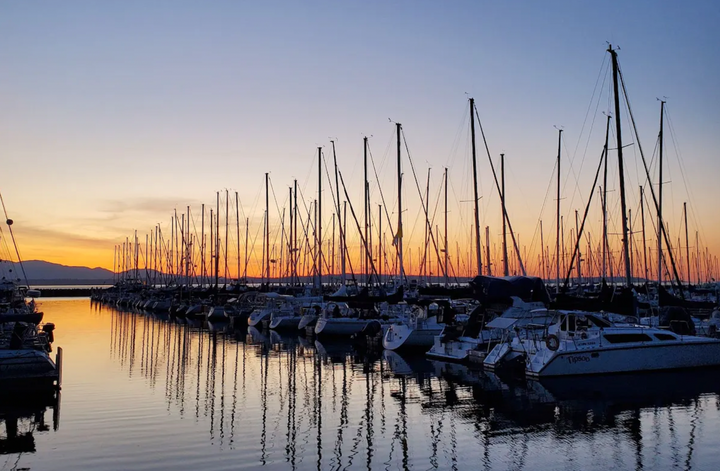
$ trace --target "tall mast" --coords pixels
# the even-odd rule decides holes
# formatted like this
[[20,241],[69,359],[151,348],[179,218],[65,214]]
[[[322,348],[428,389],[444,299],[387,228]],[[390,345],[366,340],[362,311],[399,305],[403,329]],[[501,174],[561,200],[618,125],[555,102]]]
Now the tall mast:
[[402,128],[400,123],[396,123],[397,143],[397,158],[398,200],[398,223],[397,236],[396,234],[399,260],[399,274],[401,283],[404,278],[403,251],[403,239],[402,216],[402,180],[401,157],[401,136]]
[[607,172],[608,168],[607,164],[608,158],[608,144],[611,115],[608,115],[606,125],[606,134],[604,148],[604,176],[602,192],[603,231],[602,238],[602,276],[603,282],[606,278],[606,269],[608,245],[607,236]]
[[[502,231],[503,239],[502,243],[503,257],[503,271],[505,277],[509,276],[508,260],[507,247],[507,226],[505,217],[503,216],[503,224]],[[501,160],[501,195],[501,203],[502,211],[503,215],[506,213],[505,188],[504,158],[504,154],[500,154]]]
[[297,179],[294,180],[293,199],[294,224],[293,231],[293,261],[294,259],[293,268],[296,283],[299,282],[299,279],[297,271],[297,267],[299,255],[297,244],[298,228],[297,230],[298,218],[297,192]]
[[214,268],[213,264],[215,259],[214,254],[215,247],[213,242],[214,240],[214,225],[213,210],[211,207],[209,217],[210,215],[209,227],[210,225],[210,239],[209,237],[210,243],[210,270],[208,274],[208,281],[211,286],[211,278]]
[[206,268],[205,265],[205,237],[204,233],[205,223],[205,205],[204,202],[201,206],[201,245],[200,249],[201,263],[200,287],[203,288]]
[[690,273],[690,267],[689,244],[688,232],[687,211],[687,203],[685,202],[683,203],[684,213],[685,235],[686,245],[686,251],[687,273],[687,282],[689,286],[691,282]]
[[215,289],[216,295],[219,285],[219,254],[220,244],[219,242],[220,238],[219,234],[220,208],[220,203],[219,190],[216,193],[216,224],[215,239],[213,242],[215,245]]
[[561,186],[561,147],[562,135],[563,129],[558,129],[558,142],[557,165],[557,184],[556,207],[556,293],[559,293],[560,285],[560,242],[561,234],[560,227],[561,221],[560,208]]
[[448,288],[448,223],[447,216],[448,204],[448,200],[447,171],[447,167],[445,167],[444,176],[444,267],[445,287]]
[[[343,212],[342,217],[343,219],[341,227],[342,234],[346,234],[347,220],[347,199],[343,203]],[[346,266],[346,262],[345,258],[347,257],[347,246],[344,246],[342,252],[342,256],[343,258],[342,263],[343,275],[342,273],[343,279],[343,285],[345,282],[345,278],[346,274],[345,272]],[[345,239],[343,235],[343,242]],[[354,275],[353,278],[354,280]]]
[[293,226],[294,222],[294,211],[292,207],[293,197],[293,191],[292,187],[289,187],[289,208],[290,206],[289,214],[290,222],[288,244],[289,250],[288,248],[289,255],[288,259],[290,278],[290,282],[291,286],[294,282],[293,245],[293,240],[294,230]]
[[621,204],[622,237],[624,260],[625,258],[625,275],[627,287],[631,286],[631,281],[628,233],[628,228],[626,199],[624,183],[624,170],[620,112],[620,100],[618,78],[618,64],[616,50],[615,52],[610,45],[608,49],[612,57],[615,112],[616,133],[618,160],[618,164]]
[[544,235],[543,228],[542,219],[538,222],[540,222],[540,228],[541,250],[541,254],[540,261],[541,267],[540,272],[544,280],[548,279],[547,278],[546,268],[545,261],[545,254]]
[[473,168],[473,179],[474,201],[475,242],[477,261],[477,274],[482,276],[481,239],[480,241],[479,223],[479,202],[477,176],[476,150],[475,135],[474,99],[475,98],[470,98],[471,135],[472,160]]
[[265,173],[266,206],[265,227],[265,268],[266,280],[268,288],[270,284],[270,257],[269,234],[269,173]]
[[429,193],[430,173],[431,169],[428,167],[428,171],[426,187],[425,204],[424,203],[425,211],[425,228],[424,251],[424,259],[425,280],[428,284],[430,281],[428,273],[430,272],[429,268],[428,251],[428,246],[430,242],[429,238],[430,238],[432,229],[430,226],[428,208],[429,210]]
[[[224,260],[225,264],[224,269],[224,273],[225,285],[227,285],[227,280],[229,275],[228,264],[228,260],[229,228],[229,191],[230,190],[226,189],[226,200],[225,223],[225,249]],[[189,220],[188,223],[189,226]]]
[[192,265],[191,256],[192,252],[190,224],[190,206],[188,205],[186,209],[187,213],[187,219],[186,236],[187,240],[186,247],[186,283],[188,286],[188,290],[190,287],[190,269]]
[[648,281],[647,251],[646,240],[645,224],[644,211],[644,189],[642,185],[640,187],[641,213],[643,246],[644,274],[645,285]]
[[580,244],[579,221],[578,219],[579,215],[578,210],[575,210],[575,225],[576,243],[577,251],[576,255],[577,263],[577,272],[578,284],[582,283],[581,257]]
[[[175,264],[174,260],[175,242],[175,218],[171,215],[171,225],[170,244],[169,263],[170,267],[169,268],[170,275],[173,276],[175,272],[174,271]],[[176,211],[175,212],[176,215]]]
[[658,248],[658,272],[657,270],[658,288],[662,283],[662,265],[663,261],[662,246],[662,206],[663,200],[662,196],[663,180],[663,127],[664,109],[665,101],[661,100],[660,127],[658,139],[659,143],[659,166],[658,211],[657,215],[658,223],[658,234],[657,238]]
[[[383,270],[382,258],[383,254],[382,252],[383,248],[382,231],[382,205],[379,205],[378,218],[378,283],[381,283],[381,277]],[[344,259],[343,261],[343,276],[344,274]]]
[[237,190],[235,193],[236,211],[236,223],[237,245],[237,278],[239,283],[240,275],[240,267],[241,269],[240,260],[240,233],[239,210],[239,198]]
[[317,231],[318,251],[317,255],[318,259],[317,265],[318,279],[318,288],[322,291],[322,210],[322,147],[318,147],[318,194],[317,217]]
[[630,256],[630,264],[631,282],[634,272],[634,233],[632,227],[632,209],[628,209],[628,249]]
[[243,278],[247,279],[248,253],[249,230],[249,219],[250,218],[246,217],[246,221],[245,242],[244,267],[243,274]]
[[335,172],[336,190],[336,211],[338,220],[341,267],[341,283],[344,287],[346,283],[346,265],[345,252],[346,248],[345,239],[345,228],[341,212],[339,187],[338,168],[336,155],[335,142],[331,141],[333,152],[333,160]]
[[139,246],[138,241],[137,230],[135,230],[134,242],[135,246],[134,256],[135,258],[134,263],[135,273],[135,277],[136,283],[138,280],[138,275],[139,253]]
[[[368,241],[369,209],[370,211],[369,200],[368,168],[367,166],[368,146],[368,138],[363,136],[364,175],[364,237],[366,242]],[[366,247],[364,260],[365,274],[365,281],[366,285],[370,285],[369,253]]]

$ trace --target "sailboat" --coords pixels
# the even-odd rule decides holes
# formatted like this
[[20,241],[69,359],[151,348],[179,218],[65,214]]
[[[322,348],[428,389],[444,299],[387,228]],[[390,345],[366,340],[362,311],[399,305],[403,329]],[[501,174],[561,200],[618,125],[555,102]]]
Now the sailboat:
[[[50,356],[51,344],[54,338],[54,324],[49,323],[42,326],[36,325],[42,320],[42,313],[38,312],[34,300],[26,302],[25,296],[29,290],[15,281],[4,278],[0,281],[0,390],[5,391],[24,390],[31,388],[59,385],[62,353],[59,347],[55,362]],[[5,211],[6,222],[14,245],[15,239],[12,230],[13,221],[7,215]],[[5,204],[0,194],[0,201],[5,210]]]
[[[484,360],[484,366],[489,369],[495,369],[512,360],[524,360],[525,374],[530,377],[539,377],[621,373],[720,366],[720,339],[694,336],[672,325],[665,329],[640,325],[618,315],[596,313],[577,310],[553,310],[553,319],[540,333],[526,329],[511,340],[495,346]],[[617,52],[609,46],[608,50],[612,58],[618,162],[619,162],[622,230],[622,237],[627,287],[631,286],[631,275],[628,242],[628,228],[627,224],[621,137]]]

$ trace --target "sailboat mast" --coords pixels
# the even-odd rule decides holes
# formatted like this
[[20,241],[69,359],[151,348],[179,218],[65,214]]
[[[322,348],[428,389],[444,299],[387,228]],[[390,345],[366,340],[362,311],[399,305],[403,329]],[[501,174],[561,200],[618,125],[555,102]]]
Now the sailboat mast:
[[317,235],[318,247],[317,258],[318,288],[322,291],[322,210],[322,147],[318,147],[318,193],[317,216]]
[[338,168],[336,155],[335,142],[331,141],[333,152],[333,160],[335,173],[336,189],[336,211],[338,220],[341,267],[341,283],[344,287],[346,283],[346,265],[345,252],[346,248],[345,239],[345,227],[341,212],[339,187]]
[[[224,265],[224,271],[225,285],[227,285],[227,280],[229,275],[228,262],[228,255],[229,233],[229,191],[230,190],[226,189],[226,200],[225,223],[225,242]],[[189,226],[189,220],[188,223]]]
[[645,223],[644,212],[644,189],[642,185],[640,187],[641,213],[641,218],[642,226],[641,224],[642,232],[643,243],[644,277],[645,282],[647,285],[648,277],[647,252],[646,239]]
[[186,283],[190,289],[190,271],[192,264],[191,258],[192,252],[190,224],[190,206],[188,205],[186,209],[187,213],[187,219],[186,236],[187,240],[186,245],[186,270],[185,268],[186,276]]
[[240,274],[240,233],[239,210],[239,198],[237,190],[235,193],[236,213],[236,225],[237,247],[237,277],[239,282]]
[[[370,208],[369,201],[368,169],[367,162],[368,138],[363,136],[363,146],[364,168],[364,235],[365,241],[368,241],[369,209]],[[366,286],[370,284],[369,254],[366,247],[364,260],[365,274],[365,280]]]
[[216,193],[216,223],[215,240],[213,241],[215,245],[215,289],[216,295],[219,285],[219,260],[220,238],[219,233],[220,211],[220,193],[218,190]]
[[662,265],[663,261],[662,246],[662,216],[663,190],[663,127],[664,109],[665,101],[661,101],[661,105],[660,128],[658,137],[659,153],[659,160],[658,164],[659,168],[658,195],[658,211],[657,215],[658,223],[658,234],[657,238],[658,246],[658,270],[657,274],[658,284],[658,288],[662,283]]
[[545,281],[547,278],[545,261],[544,238],[542,219],[539,221],[540,231],[541,250],[540,259],[540,265],[541,263],[540,272]]
[[211,286],[211,277],[214,269],[213,265],[214,261],[214,245],[212,241],[214,240],[214,227],[213,210],[211,207],[209,217],[210,215],[209,227],[210,225],[210,239],[209,237],[210,243],[210,269],[208,275],[208,282]]
[[398,186],[397,184],[398,192],[398,227],[396,236],[398,249],[399,272],[401,282],[404,278],[403,251],[403,239],[402,216],[402,180],[401,157],[401,136],[402,128],[400,123],[396,123],[397,143],[397,172]]
[[607,273],[606,273],[608,249],[607,232],[607,172],[608,168],[607,164],[608,158],[608,144],[611,115],[608,115],[606,125],[606,133],[604,149],[604,176],[602,192],[603,231],[602,237],[602,279],[605,280]]
[[448,221],[447,217],[448,205],[448,180],[447,167],[445,167],[444,176],[444,266],[445,288],[449,287],[448,286]]
[[[378,218],[378,283],[381,283],[381,278],[383,270],[383,262],[382,258],[383,256],[382,249],[383,251],[382,228],[382,205],[379,205]],[[344,274],[344,259],[343,261],[343,276]]]
[[620,108],[620,100],[618,78],[619,71],[618,70],[617,54],[610,45],[608,49],[612,57],[615,115],[618,162],[621,208],[622,236],[623,251],[625,263],[625,275],[627,287],[631,286],[631,277],[629,251],[627,210],[625,190],[623,153],[621,129]]
[[504,154],[500,154],[501,166],[501,206],[503,217],[502,234],[503,238],[502,242],[503,258],[503,271],[505,277],[509,276],[508,260],[507,247],[507,227],[506,220],[504,216],[506,212],[505,189]]
[[470,98],[471,136],[472,159],[473,169],[474,210],[475,236],[475,241],[477,261],[477,274],[482,276],[482,267],[481,244],[479,228],[479,202],[477,176],[476,150],[475,135],[474,98]]
[[684,213],[685,235],[686,245],[686,254],[687,276],[687,282],[689,286],[691,282],[690,273],[690,267],[689,244],[688,228],[687,215],[687,203],[685,202],[683,203]]
[[556,207],[556,293],[559,293],[560,285],[560,244],[561,234],[560,227],[561,221],[560,208],[561,186],[561,142],[563,129],[558,129],[558,142],[557,165],[557,184]]
[[298,222],[297,199],[297,181],[296,178],[294,181],[293,198],[294,226],[293,231],[293,270],[296,284],[299,280],[297,269],[297,266],[299,257],[299,253],[297,245],[298,228],[297,227]]
[[429,207],[429,193],[430,173],[431,169],[429,167],[428,169],[425,199],[425,228],[424,251],[424,255],[423,262],[425,273],[425,281],[429,284],[430,282],[428,272],[429,274],[428,246],[430,242],[429,238],[430,238],[432,228],[430,226],[428,209]]
[[289,228],[288,249],[289,255],[288,260],[290,280],[291,286],[294,282],[293,259],[293,240],[294,230],[293,226],[294,222],[294,212],[292,208],[293,196],[293,192],[292,187],[289,187],[289,207],[290,205],[289,216],[290,221]]
[[243,278],[247,279],[248,253],[249,230],[249,219],[250,218],[246,217],[246,221],[245,242],[244,267],[243,274]]
[[581,255],[579,238],[580,240],[579,223],[579,215],[578,210],[575,210],[575,225],[576,243],[577,275],[578,280],[578,284],[582,283]]
[[266,204],[265,227],[265,268],[266,280],[268,288],[270,284],[270,261],[269,238],[269,173],[265,173],[265,188],[266,196],[265,200]]
[[201,244],[200,251],[201,263],[200,286],[202,288],[204,283],[205,271],[205,237],[204,233],[205,223],[205,205],[204,202],[201,206]]

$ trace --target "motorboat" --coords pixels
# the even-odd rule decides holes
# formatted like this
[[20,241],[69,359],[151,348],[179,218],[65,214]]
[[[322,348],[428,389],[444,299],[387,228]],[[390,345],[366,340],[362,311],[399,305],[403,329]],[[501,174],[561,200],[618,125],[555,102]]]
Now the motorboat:
[[55,360],[51,358],[54,324],[48,323],[38,327],[35,323],[18,322],[0,323],[0,387],[3,391],[14,390],[22,390],[49,387],[60,387],[62,349],[58,348]]
[[720,366],[720,339],[677,333],[672,330],[610,320],[607,314],[578,311],[554,311],[554,321],[544,329],[526,329],[511,340],[497,345],[484,359],[484,367],[495,370],[505,362],[520,359],[524,360],[526,375],[530,377],[543,377],[636,372]]
[[484,305],[476,306],[471,313],[468,322],[464,324],[448,324],[440,335],[435,336],[431,349],[425,354],[430,358],[444,361],[457,362],[463,362],[470,361],[473,356],[482,357],[488,352],[508,334],[508,328],[512,325],[516,326],[532,323],[544,322],[547,317],[547,311],[544,307],[544,303],[534,301],[526,302],[515,296],[511,296],[511,305],[498,315],[493,311],[486,309]]

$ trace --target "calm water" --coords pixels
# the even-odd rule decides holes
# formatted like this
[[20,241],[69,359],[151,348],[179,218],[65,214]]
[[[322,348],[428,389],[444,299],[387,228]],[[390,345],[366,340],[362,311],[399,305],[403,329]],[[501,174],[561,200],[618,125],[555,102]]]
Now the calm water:
[[254,332],[213,331],[92,304],[87,300],[45,300],[40,303],[47,320],[57,324],[55,346],[62,346],[66,355],[60,406],[37,401],[19,406],[0,405],[0,469],[66,470],[209,469],[287,469],[310,470],[351,469],[468,469],[535,470],[678,469],[715,470],[720,464],[720,372],[629,377],[554,383],[503,383],[496,377],[458,366],[380,353],[366,357],[341,344],[324,344]]

